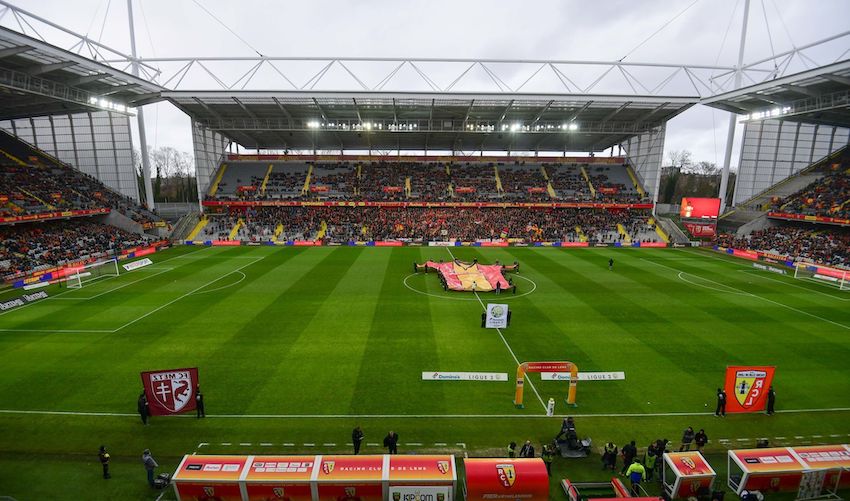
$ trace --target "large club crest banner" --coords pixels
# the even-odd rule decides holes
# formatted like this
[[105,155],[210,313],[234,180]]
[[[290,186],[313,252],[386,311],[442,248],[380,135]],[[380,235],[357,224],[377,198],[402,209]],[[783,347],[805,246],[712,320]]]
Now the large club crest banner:
[[198,368],[184,368],[179,369],[142,372],[141,376],[151,416],[176,414],[196,410],[196,390],[198,386]]
[[726,371],[725,388],[727,396],[727,403],[726,410],[730,413],[759,412],[765,409],[769,387],[771,386],[775,371],[775,366],[729,366]]

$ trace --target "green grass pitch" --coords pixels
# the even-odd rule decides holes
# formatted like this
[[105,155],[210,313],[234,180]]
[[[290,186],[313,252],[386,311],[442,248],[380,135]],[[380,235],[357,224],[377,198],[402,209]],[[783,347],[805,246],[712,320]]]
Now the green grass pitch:
[[[351,427],[359,423],[366,433],[364,452],[382,453],[379,443],[390,428],[400,433],[402,452],[444,451],[472,455],[499,455],[508,441],[549,441],[558,430],[561,415],[575,414],[580,435],[592,437],[595,445],[637,439],[639,447],[665,436],[677,443],[685,426],[707,429],[713,467],[725,471],[725,448],[753,446],[755,437],[767,437],[775,444],[850,442],[850,293],[753,269],[748,262],[690,249],[451,248],[457,259],[522,263],[517,296],[503,295],[513,310],[512,326],[502,333],[479,328],[482,305],[469,293],[445,293],[434,273],[411,276],[413,262],[451,257],[447,248],[378,248],[182,247],[152,255],[154,265],[72,290],[50,287],[51,298],[0,315],[0,494],[23,499],[154,499],[158,493],[147,488],[139,455],[150,447],[165,471],[172,471],[184,453],[348,453]],[[209,418],[155,417],[143,428],[135,411],[142,370],[198,366]],[[712,416],[715,389],[722,384],[725,366],[739,364],[776,365],[777,415]],[[534,390],[526,386],[524,410],[513,407],[515,362],[511,350],[520,361],[570,360],[583,371],[625,371],[625,381],[579,382],[577,409],[565,407],[566,384],[530,378],[542,400],[557,398],[557,417],[547,418]],[[508,372],[511,382],[422,382],[423,370]],[[603,480],[596,455],[584,461],[556,461],[557,479]],[[95,453],[102,443],[113,453],[113,480],[102,481]],[[563,498],[553,479],[552,499]],[[609,256],[616,260],[613,272],[606,268]]]

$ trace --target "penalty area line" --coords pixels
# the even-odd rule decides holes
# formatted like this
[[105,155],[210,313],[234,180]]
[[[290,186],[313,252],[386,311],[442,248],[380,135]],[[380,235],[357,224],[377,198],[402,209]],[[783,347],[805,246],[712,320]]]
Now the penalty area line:
[[[402,414],[223,414],[217,415],[207,414],[205,419],[350,419],[355,418],[362,419],[366,418],[373,419],[563,419],[559,416],[549,416],[537,414],[447,414],[443,415],[435,414],[412,415]],[[137,413],[32,410],[0,409],[0,414],[21,415],[69,416],[90,417],[124,417],[139,418]],[[607,413],[571,414],[572,416],[590,419],[595,418],[647,418],[689,416],[713,416],[714,412],[666,412],[662,413]],[[831,408],[789,409],[776,411],[777,414],[818,413],[833,412],[850,412],[850,407]],[[193,414],[182,414],[170,417],[189,419],[197,419]]]
[[[504,336],[499,328],[496,328],[497,333],[501,339],[518,366],[520,365],[518,358]],[[527,379],[529,385],[533,390],[545,412],[548,412],[547,407],[536,388],[531,380],[530,376],[525,378]],[[474,295],[486,313],[487,309],[486,306],[478,295],[477,291],[473,290]],[[456,258],[449,247],[445,247],[454,262]]]

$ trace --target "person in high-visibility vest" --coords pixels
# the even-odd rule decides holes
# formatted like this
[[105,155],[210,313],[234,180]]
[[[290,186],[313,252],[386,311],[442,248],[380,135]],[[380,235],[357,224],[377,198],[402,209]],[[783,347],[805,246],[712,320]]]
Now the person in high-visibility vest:
[[626,475],[628,476],[631,483],[632,496],[639,497],[639,483],[644,480],[646,476],[646,468],[641,464],[637,458],[636,458],[626,471]]
[[517,446],[516,442],[512,441],[507,447],[507,457],[510,458],[515,458],[516,456],[516,446]]

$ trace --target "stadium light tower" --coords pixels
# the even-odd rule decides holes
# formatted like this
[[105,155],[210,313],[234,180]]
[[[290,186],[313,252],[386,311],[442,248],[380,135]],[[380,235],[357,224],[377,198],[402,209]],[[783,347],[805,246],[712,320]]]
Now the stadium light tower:
[[[719,192],[719,197],[721,201],[720,212],[722,214],[726,207],[726,194],[728,190],[728,183],[730,166],[737,116],[734,112],[730,112],[724,161]],[[740,88],[743,74],[743,61],[747,29],[750,0],[745,0],[743,14],[741,34],[737,64],[735,71],[734,86],[733,90]]]
[[[150,177],[150,165],[146,139],[146,135],[143,106],[139,106],[137,110],[137,115],[140,143],[143,172],[143,180],[145,191],[145,201],[148,209],[152,211],[155,207],[151,180]],[[137,77],[139,76],[139,62],[137,56],[133,13],[132,0],[127,0],[130,42],[131,44],[132,70],[132,74]]]

